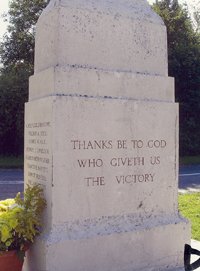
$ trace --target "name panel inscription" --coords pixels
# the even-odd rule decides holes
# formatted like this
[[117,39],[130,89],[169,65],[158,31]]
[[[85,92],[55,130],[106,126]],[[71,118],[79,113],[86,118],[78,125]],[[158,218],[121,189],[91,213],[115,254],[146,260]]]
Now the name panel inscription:
[[51,151],[49,147],[49,139],[51,126],[50,122],[31,122],[25,124],[26,138],[25,150],[25,154],[26,170],[27,170],[26,175],[28,183],[36,182],[40,182],[45,186],[50,172],[51,162]]

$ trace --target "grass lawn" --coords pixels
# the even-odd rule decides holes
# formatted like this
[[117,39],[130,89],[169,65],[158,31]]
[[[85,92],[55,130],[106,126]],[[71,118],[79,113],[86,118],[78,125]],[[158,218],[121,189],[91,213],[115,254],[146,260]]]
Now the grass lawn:
[[196,164],[200,164],[200,156],[188,156],[184,157],[180,157],[179,161],[180,165],[189,165]]
[[12,168],[23,168],[23,159],[22,155],[21,157],[10,156],[6,157],[4,156],[0,156],[0,168],[5,168],[3,169]]
[[194,239],[200,241],[200,191],[199,193],[179,194],[179,209],[182,215],[190,220],[192,225],[192,239]]

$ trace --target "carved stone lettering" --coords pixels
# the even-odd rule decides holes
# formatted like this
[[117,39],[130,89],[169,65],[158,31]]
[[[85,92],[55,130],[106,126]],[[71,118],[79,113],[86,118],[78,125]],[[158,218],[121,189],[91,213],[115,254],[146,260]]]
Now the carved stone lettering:
[[25,149],[25,159],[27,170],[27,175],[29,183],[36,182],[45,183],[48,179],[48,177],[51,157],[50,156],[50,152],[48,144],[49,129],[51,128],[50,122],[36,122],[32,123],[27,123],[26,126],[26,131],[27,143],[28,143]]
[[[100,140],[93,140],[71,139],[71,147],[73,151],[76,151],[76,164],[77,170],[82,169],[81,174],[86,182],[84,182],[87,187],[96,187],[105,186],[107,183],[112,181],[114,185],[119,184],[117,185],[127,184],[131,185],[135,184],[136,185],[144,183],[151,183],[156,181],[156,174],[154,171],[154,167],[157,171],[162,164],[162,153],[167,147],[167,141],[164,139],[150,139],[146,140],[140,139],[119,139],[115,140],[111,139],[107,140],[104,139]],[[112,172],[113,178],[108,180],[105,176],[84,176],[84,170],[87,175],[89,170],[96,167],[96,169],[100,168],[103,170],[106,166],[109,171]],[[80,152],[89,150],[94,152],[95,157],[91,157],[87,159],[83,159],[79,158]],[[112,157],[108,159],[99,158],[102,152],[108,154],[113,153],[113,151],[119,155],[118,157]],[[122,168],[124,173],[124,170],[132,168],[133,172],[130,174],[125,174],[116,175],[115,170]],[[146,166],[151,168],[152,172],[146,172]],[[133,157],[125,154],[132,150]],[[143,155],[139,156],[138,150],[143,150]],[[158,155],[154,155],[156,150]]]

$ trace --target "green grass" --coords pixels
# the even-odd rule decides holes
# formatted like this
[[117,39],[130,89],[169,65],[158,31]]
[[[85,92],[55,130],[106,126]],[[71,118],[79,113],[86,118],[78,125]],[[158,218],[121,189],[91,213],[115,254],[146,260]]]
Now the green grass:
[[180,165],[189,165],[196,164],[200,164],[200,156],[187,156],[185,157],[180,157]]
[[200,241],[200,192],[198,193],[180,194],[179,197],[179,209],[182,215],[190,220],[192,225],[192,239],[194,239]]
[[3,169],[12,168],[23,168],[23,158],[22,156],[18,157],[12,156],[0,156],[0,168],[5,168]]

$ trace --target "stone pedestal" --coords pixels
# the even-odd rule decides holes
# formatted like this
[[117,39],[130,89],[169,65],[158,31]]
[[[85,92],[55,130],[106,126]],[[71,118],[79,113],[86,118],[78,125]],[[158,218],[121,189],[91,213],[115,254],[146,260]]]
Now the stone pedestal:
[[30,79],[30,101],[26,104],[25,127],[25,183],[39,182],[43,185],[48,204],[44,219],[45,231],[30,251],[25,264],[25,271],[108,271],[169,270],[182,269],[184,244],[190,242],[190,234],[188,222],[179,216],[177,204],[178,184],[178,105],[174,103],[174,80],[167,76],[166,30],[160,18],[152,12],[146,1],[138,0],[100,1],[84,0],[66,1],[51,1],[37,23],[35,73]]

